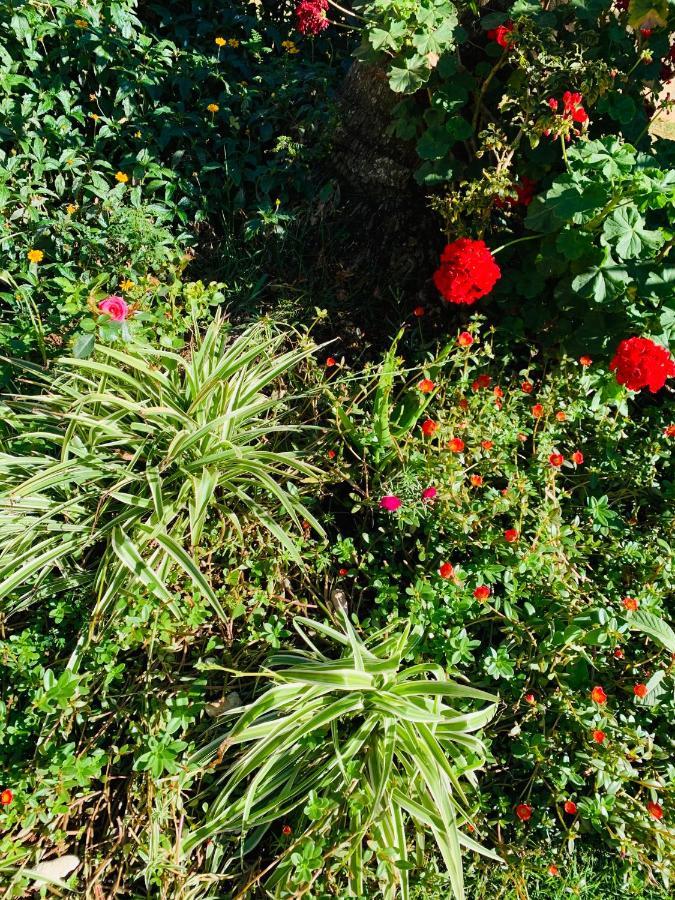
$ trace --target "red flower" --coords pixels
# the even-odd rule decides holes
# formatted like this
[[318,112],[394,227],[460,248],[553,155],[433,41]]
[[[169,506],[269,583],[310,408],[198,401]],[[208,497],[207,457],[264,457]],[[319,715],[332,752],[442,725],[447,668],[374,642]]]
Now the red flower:
[[514,543],[518,541],[519,535],[518,530],[514,529],[509,529],[504,532],[504,538],[506,542],[510,543]]
[[448,441],[447,447],[450,451],[458,453],[463,451],[465,449],[465,445],[464,441],[460,438],[455,437]]
[[496,28],[487,31],[487,36],[489,40],[494,41],[501,47],[505,49],[513,44],[513,40],[509,38],[513,32],[515,27],[513,22],[508,22],[505,24],[500,25]]
[[549,106],[552,111],[557,111],[559,105],[558,100],[552,97],[547,100],[548,107]]
[[609,366],[611,371],[616,371],[616,378],[618,383],[626,386],[629,390],[638,391],[645,387],[649,388],[650,392],[655,393],[664,386],[667,379],[675,375],[675,362],[666,348],[646,338],[640,337],[633,337],[621,341]]
[[564,810],[567,814],[572,815],[576,814],[577,810],[577,806],[575,802],[569,800],[564,803]]
[[334,459],[336,455],[336,451],[333,449],[329,449],[327,452],[327,457],[330,459]]
[[532,415],[536,418],[541,418],[544,413],[544,408],[542,404],[535,404],[532,408]]
[[515,812],[517,817],[522,821],[527,821],[531,818],[532,814],[532,808],[530,805],[523,803],[516,806]]
[[557,421],[561,422],[565,421],[567,417],[565,412],[561,410],[560,410],[556,412],[555,416]]
[[348,575],[350,571],[346,568],[340,568],[338,574],[343,577]]
[[458,403],[458,405],[460,409],[464,410],[468,409],[469,405],[468,400],[465,398],[461,398]]
[[435,387],[435,383],[428,378],[424,378],[419,382],[417,386],[419,390],[423,393],[430,393]]
[[292,832],[292,828],[288,825],[287,824],[282,827],[282,834],[285,836],[289,836]]
[[13,792],[9,789],[4,789],[0,794],[0,805],[6,806],[12,803],[13,799]]
[[386,495],[380,499],[380,507],[384,510],[390,512],[398,510],[402,505],[402,501],[396,495]]
[[552,876],[556,876],[559,874],[559,870],[557,866],[555,864],[551,864],[548,869],[548,873]]
[[571,454],[571,459],[575,465],[582,465],[584,462],[584,456],[582,452],[577,450]]
[[602,744],[605,740],[606,736],[605,732],[599,729],[597,729],[592,731],[592,738],[595,743]]
[[646,684],[640,683],[633,686],[633,692],[636,697],[641,699],[645,698],[648,692],[648,688]]
[[467,331],[463,331],[458,335],[457,342],[459,346],[465,348],[470,346],[474,343],[474,339],[472,335]]
[[650,815],[657,820],[661,820],[663,817],[663,810],[661,805],[655,802],[650,801],[646,804],[646,808]]
[[334,367],[337,363],[336,359],[334,357],[330,356],[326,358],[325,365],[328,368]]
[[588,115],[581,105],[582,99],[582,93],[566,91],[563,95],[562,101],[564,110],[563,115],[566,117],[571,118],[574,122],[581,123],[588,121]]
[[481,585],[476,587],[473,593],[474,598],[482,602],[488,599],[491,593],[489,586]]
[[302,0],[296,8],[295,12],[297,30],[304,35],[317,35],[329,25],[326,15],[326,11],[329,5],[327,0]]
[[587,367],[591,365],[592,363],[592,358],[588,356],[582,356],[579,358],[579,362],[582,367]]
[[536,703],[536,699],[533,693],[528,693],[524,695],[524,699],[528,704],[532,705]]
[[486,388],[490,386],[491,382],[491,376],[485,374],[481,374],[472,384],[472,390],[475,392],[482,388]]
[[430,486],[422,491],[422,501],[432,502],[436,498],[437,494],[437,490],[434,486]]
[[472,304],[490,292],[501,275],[500,270],[484,241],[461,238],[446,246],[441,256],[440,266],[433,275],[434,284],[446,301],[458,304]]
[[665,427],[664,432],[664,436],[669,437],[675,437],[675,424],[672,424]]
[[454,568],[451,564],[447,562],[443,562],[439,568],[439,575],[443,578],[448,579],[454,577]]
[[438,428],[438,424],[431,419],[427,419],[421,424],[421,429],[423,433],[426,437],[432,437]]
[[640,33],[643,39],[648,40],[651,36],[653,33],[653,28],[643,27],[641,28],[640,29]]
[[470,479],[471,484],[475,487],[479,487],[483,485],[483,476],[476,474],[471,474]]
[[481,440],[481,448],[487,451],[491,450],[494,446],[494,442],[490,440]]
[[413,313],[414,316],[419,318],[424,316],[426,312],[425,307],[420,305],[414,308]]
[[564,462],[564,458],[562,454],[558,453],[552,453],[549,457],[549,462],[552,467],[556,468],[561,466]]
[[534,386],[531,382],[527,381],[524,381],[521,385],[521,389],[524,393],[528,394],[532,393]]
[[624,658],[624,654],[621,648],[617,646],[613,652],[613,656],[617,659],[622,659]]
[[632,597],[625,597],[622,601],[624,608],[629,611],[633,612],[637,610],[639,605],[638,600]]
[[591,697],[592,701],[599,705],[605,704],[607,700],[607,696],[603,688],[599,686],[594,686],[591,692]]
[[502,388],[498,385],[493,389],[493,394],[496,398],[500,399],[504,397],[504,392]]

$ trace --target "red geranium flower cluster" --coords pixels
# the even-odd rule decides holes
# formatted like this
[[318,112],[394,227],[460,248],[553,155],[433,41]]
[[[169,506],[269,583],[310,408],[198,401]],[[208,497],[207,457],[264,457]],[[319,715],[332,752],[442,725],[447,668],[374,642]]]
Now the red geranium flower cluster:
[[490,251],[482,240],[474,240],[467,238],[460,238],[446,246],[441,256],[440,266],[433,275],[434,284],[446,301],[458,304],[472,304],[492,290],[501,273]]
[[494,41],[501,47],[505,49],[514,43],[511,36],[515,29],[514,22],[508,22],[497,27],[497,28],[488,30],[487,35],[489,40]]
[[655,393],[662,388],[669,377],[675,376],[675,362],[666,348],[644,337],[632,337],[621,341],[610,364],[610,370],[616,372],[616,378],[618,383],[626,386],[629,390],[638,391],[645,387],[649,388],[650,392]]
[[[563,108],[561,114],[563,118],[572,120],[574,122],[582,124],[588,121],[588,114],[581,104],[583,98],[581,93],[566,91],[563,95],[562,100]],[[554,112],[558,113],[559,101],[554,98],[549,98],[548,105]]]
[[329,5],[327,0],[302,0],[296,8],[295,12],[296,18],[296,26],[299,32],[304,35],[317,35],[322,31],[328,27],[329,23],[326,16],[326,11]]

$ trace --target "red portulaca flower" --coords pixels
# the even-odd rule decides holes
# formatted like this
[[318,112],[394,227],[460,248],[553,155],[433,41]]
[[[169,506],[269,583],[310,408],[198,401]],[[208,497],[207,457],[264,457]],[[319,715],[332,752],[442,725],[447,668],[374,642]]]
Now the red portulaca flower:
[[491,593],[489,586],[481,585],[476,587],[473,593],[474,598],[482,602],[488,599]]
[[637,599],[632,597],[625,597],[622,601],[624,608],[628,611],[637,611],[639,604]]
[[664,432],[664,436],[669,437],[675,437],[675,424],[672,424],[665,427]]
[[13,800],[13,792],[9,789],[4,789],[0,794],[0,805],[6,806],[11,804]]
[[646,808],[650,815],[657,820],[661,820],[663,817],[663,810],[662,806],[658,803],[650,801],[646,804]]
[[563,465],[564,459],[563,455],[559,453],[552,453],[549,457],[549,462],[552,467],[557,468]]
[[569,800],[564,803],[564,810],[567,814],[572,815],[576,814],[577,810],[577,806],[575,802]]
[[400,498],[394,495],[386,495],[380,499],[380,506],[384,511],[393,512],[397,510],[402,506],[402,502]]
[[460,438],[455,437],[448,441],[447,448],[452,452],[458,453],[463,451],[465,449],[465,445],[464,441]]
[[584,462],[584,454],[580,451],[574,451],[571,455],[571,459],[575,465],[582,465]]
[[524,381],[521,385],[521,389],[524,393],[528,394],[532,393],[534,386],[531,382],[527,381]]
[[506,23],[498,26],[497,28],[488,30],[487,35],[488,39],[495,42],[501,47],[505,49],[513,44],[512,34],[515,29],[514,23],[510,21]]
[[413,315],[418,318],[420,318],[424,316],[426,312],[425,307],[420,305],[421,306],[416,306],[413,311]]
[[555,864],[551,864],[548,869],[548,871],[549,875],[554,876],[558,876],[559,872],[558,868]]
[[516,806],[515,812],[517,817],[522,821],[527,821],[531,818],[532,814],[532,807],[528,804],[523,803]]
[[489,387],[491,383],[491,376],[486,374],[482,374],[475,379],[472,384],[472,390],[475,392],[483,388]]
[[471,485],[475,487],[479,487],[483,485],[483,481],[484,481],[482,476],[478,474],[472,474],[470,477],[470,481]]
[[645,698],[648,692],[648,688],[647,685],[643,683],[635,684],[632,691],[637,698],[641,699]]
[[435,387],[435,383],[431,380],[426,377],[419,382],[417,386],[419,390],[423,393],[429,393],[433,391]]
[[292,834],[292,829],[290,825],[287,824],[282,827],[282,833],[284,836],[288,836]]
[[431,502],[436,499],[437,495],[437,490],[434,486],[430,486],[422,491],[422,500],[427,502]]
[[438,424],[431,419],[427,419],[421,424],[421,429],[423,433],[426,437],[432,437],[438,428]]
[[587,367],[591,365],[592,363],[592,358],[584,355],[579,358],[579,362],[582,367]]
[[675,362],[666,348],[644,337],[632,337],[621,341],[610,364],[610,370],[616,372],[616,378],[618,383],[626,386],[629,390],[638,391],[645,387],[649,388],[651,393],[655,393],[663,387],[668,378],[675,376]]
[[337,365],[337,361],[334,357],[330,356],[326,358],[325,365],[327,368],[331,368]]
[[599,729],[597,729],[592,731],[592,738],[595,743],[602,744],[605,740],[606,736],[605,732]]
[[462,331],[459,335],[457,339],[457,344],[461,347],[470,347],[474,343],[474,339],[472,335],[467,331]]
[[328,0],[302,0],[296,8],[295,12],[296,18],[296,27],[301,34],[315,36],[328,27],[329,23],[326,16],[326,12],[329,5]]
[[122,297],[115,295],[111,295],[98,303],[98,308],[101,312],[107,314],[113,321],[124,321],[129,315],[130,310],[128,305]]
[[461,238],[446,246],[441,256],[440,266],[434,274],[433,279],[436,287],[447,302],[458,304],[472,304],[490,292],[502,274],[491,253],[483,241]]
[[454,577],[454,568],[451,564],[447,562],[443,562],[439,568],[439,575],[443,578],[448,579]]
[[607,700],[607,696],[603,688],[599,686],[594,686],[591,692],[591,697],[592,701],[599,705],[604,705]]
[[509,529],[504,532],[504,538],[507,543],[514,543],[518,541],[519,535],[518,530],[514,529]]
[[482,440],[481,442],[481,446],[483,450],[487,451],[491,450],[494,446],[494,442],[490,440]]
[[543,405],[539,404],[535,404],[532,408],[532,415],[536,418],[541,418],[544,413],[544,409]]

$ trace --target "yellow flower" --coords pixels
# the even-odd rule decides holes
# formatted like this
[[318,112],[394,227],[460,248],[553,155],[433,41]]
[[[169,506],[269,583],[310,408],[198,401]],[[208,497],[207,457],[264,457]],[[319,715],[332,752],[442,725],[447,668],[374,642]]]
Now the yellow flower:
[[90,113],[90,116],[95,122],[99,120],[100,116],[94,113]]
[[220,47],[225,46],[227,42],[223,37],[219,36],[215,38],[215,43]]
[[85,29],[89,27],[89,23],[87,20],[81,19],[76,19],[75,21],[75,25],[80,28]]
[[74,214],[78,208],[76,204],[71,203],[67,205],[66,210],[67,214],[70,215]]
[[89,96],[89,100],[91,101],[95,101],[97,98],[95,93],[90,93]]
[[291,54],[298,53],[299,49],[296,46],[294,41],[290,40],[286,40],[281,43],[281,45],[287,52]]
[[216,103],[211,103],[207,106],[207,110],[212,113],[215,113],[219,111],[219,107]]
[[142,136],[142,135],[141,131],[137,131],[134,133],[134,137],[137,138],[141,138]]
[[116,180],[120,183],[124,184],[129,181],[129,176],[125,173],[118,171],[114,176]]
[[239,40],[235,38],[230,38],[227,42],[229,46],[234,48],[238,48],[240,44]]
[[31,263],[39,263],[43,260],[44,256],[43,250],[32,249],[27,252],[27,257]]
[[290,48],[289,47],[287,52],[290,54],[296,54],[300,52],[300,49],[296,46],[294,46]]
[[120,283],[120,289],[125,292],[129,291],[130,289],[134,287],[135,283],[130,279],[126,279]]

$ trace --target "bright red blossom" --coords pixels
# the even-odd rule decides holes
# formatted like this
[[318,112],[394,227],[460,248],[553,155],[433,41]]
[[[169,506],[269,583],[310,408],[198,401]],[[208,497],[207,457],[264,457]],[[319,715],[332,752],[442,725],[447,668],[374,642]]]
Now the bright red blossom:
[[425,378],[419,382],[417,386],[419,390],[423,393],[430,393],[435,388],[435,383],[429,379]]
[[484,450],[488,451],[494,447],[494,442],[490,440],[482,440],[481,442],[481,446]]
[[582,367],[587,367],[591,365],[592,363],[592,358],[588,356],[582,356],[579,358],[579,362]]
[[505,49],[513,44],[512,34],[515,29],[514,22],[508,22],[497,27],[497,28],[488,30],[487,35],[488,39],[495,42],[501,47]]
[[516,806],[515,812],[517,817],[522,821],[527,821],[531,818],[532,814],[532,807],[528,804],[523,803]]
[[605,741],[606,736],[605,732],[599,729],[597,729],[592,731],[592,737],[594,742],[601,744]]
[[594,686],[591,692],[591,697],[592,701],[599,705],[605,704],[607,700],[607,696],[603,688],[599,686]]
[[476,587],[473,593],[474,598],[480,601],[484,601],[488,599],[491,593],[491,589],[487,586],[481,585]]
[[469,347],[474,343],[474,339],[472,335],[467,331],[462,331],[458,336],[457,340],[457,344],[461,347]]
[[460,438],[455,437],[448,441],[447,447],[450,451],[458,453],[463,451],[465,449],[465,445],[464,441]]
[[483,374],[477,377],[472,384],[472,390],[475,392],[482,388],[486,388],[490,386],[491,382],[491,375]]
[[398,510],[402,505],[400,498],[394,495],[386,495],[380,499],[380,507],[384,510],[390,512]]
[[648,689],[647,685],[643,683],[638,684],[634,685],[633,690],[634,695],[639,699],[643,699],[648,694]]
[[664,430],[664,436],[669,437],[675,437],[675,424],[672,424],[667,426]]
[[575,465],[582,465],[584,461],[584,454],[580,451],[574,451],[571,456],[571,460],[573,461]]
[[663,810],[662,806],[658,803],[650,801],[646,804],[646,808],[650,815],[657,820],[661,820],[663,817]]
[[6,806],[11,804],[13,800],[13,792],[9,789],[4,789],[0,794],[0,805]]
[[610,364],[610,370],[616,372],[616,378],[618,383],[626,386],[629,390],[638,391],[645,387],[649,388],[650,392],[655,393],[663,387],[668,378],[675,376],[675,362],[666,348],[644,337],[632,337],[621,341]]
[[531,382],[527,381],[524,381],[521,385],[521,389],[524,393],[528,394],[532,393],[534,386]]
[[327,452],[327,457],[330,459],[334,459],[336,455],[336,451],[333,449],[329,449]]
[[576,814],[577,810],[577,806],[575,802],[569,800],[564,803],[564,810],[567,814],[572,815]]
[[541,418],[544,413],[544,407],[540,404],[535,404],[532,408],[532,415],[536,418]]
[[425,308],[422,306],[418,306],[414,308],[413,313],[414,316],[419,318],[424,316],[426,312]]
[[638,599],[631,597],[625,597],[622,601],[624,608],[628,611],[636,611],[639,606]]
[[443,578],[448,579],[454,577],[454,568],[451,564],[447,562],[443,562],[439,568],[439,575]]
[[436,499],[437,494],[437,490],[434,486],[430,486],[422,491],[422,500],[427,502],[431,502]]
[[551,864],[548,869],[548,873],[552,876],[556,876],[559,874],[559,870],[557,866],[555,864]]
[[282,827],[282,834],[285,836],[289,836],[292,832],[292,828],[288,825],[287,824]]
[[623,659],[624,655],[623,651],[620,647],[616,647],[614,651],[613,652],[613,656],[617,659]]
[[504,539],[509,543],[514,543],[518,541],[519,535],[518,530],[514,529],[509,529],[504,532]]
[[534,694],[532,693],[528,693],[524,695],[524,699],[528,704],[532,705],[536,703],[536,699]]
[[331,356],[330,356],[326,358],[325,365],[328,369],[329,368],[336,366],[337,362],[335,358]]
[[470,477],[470,483],[475,487],[479,487],[483,485],[483,476],[476,474],[472,474]]
[[484,241],[461,238],[446,246],[441,256],[440,265],[433,277],[435,286],[446,301],[458,304],[472,304],[490,292],[501,275],[500,270]]
[[431,419],[427,419],[422,423],[421,428],[422,431],[425,436],[429,437],[433,436],[438,428],[438,424]]
[[316,36],[329,25],[326,14],[329,5],[327,0],[302,0],[296,8],[295,12],[297,29],[301,34]]
[[559,453],[552,453],[549,457],[549,462],[552,467],[557,468],[561,466],[564,461],[564,457]]

